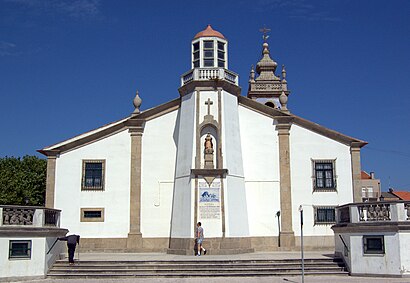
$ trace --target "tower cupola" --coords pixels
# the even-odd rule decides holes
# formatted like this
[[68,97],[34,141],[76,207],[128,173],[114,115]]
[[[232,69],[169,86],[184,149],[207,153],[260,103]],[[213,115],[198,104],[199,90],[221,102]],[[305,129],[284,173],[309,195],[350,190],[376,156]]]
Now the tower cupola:
[[211,67],[228,68],[227,57],[227,41],[225,37],[219,32],[212,29],[211,25],[208,25],[206,29],[196,34],[192,42],[192,69],[197,68],[207,68]]
[[209,24],[204,30],[197,33],[194,37],[191,43],[191,66],[190,70],[181,76],[181,88],[179,89],[180,93],[186,93],[186,89],[191,89],[197,86],[202,85],[202,86],[212,84],[213,87],[220,86],[228,84],[233,85],[235,89],[234,93],[240,95],[239,80],[238,75],[228,69],[228,42],[222,33],[215,30]]

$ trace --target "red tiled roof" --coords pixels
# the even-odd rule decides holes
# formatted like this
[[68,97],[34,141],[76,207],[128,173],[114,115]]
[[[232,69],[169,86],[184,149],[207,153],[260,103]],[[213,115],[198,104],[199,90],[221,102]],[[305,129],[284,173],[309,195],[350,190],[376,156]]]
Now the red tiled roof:
[[363,171],[361,171],[361,179],[371,179],[371,177],[367,172]]
[[226,38],[219,32],[212,29],[211,25],[208,25],[206,29],[196,34],[194,38],[195,39],[202,37],[218,37],[224,39]]
[[404,200],[409,201],[410,199],[410,192],[404,191],[393,191],[393,194],[400,198],[402,200]]

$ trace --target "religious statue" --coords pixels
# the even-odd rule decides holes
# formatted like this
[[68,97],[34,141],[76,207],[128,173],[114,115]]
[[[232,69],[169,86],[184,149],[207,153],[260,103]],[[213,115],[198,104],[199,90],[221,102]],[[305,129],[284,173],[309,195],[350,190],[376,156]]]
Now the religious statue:
[[205,154],[213,154],[213,149],[212,136],[211,138],[210,134],[209,132],[205,138],[205,144],[204,142],[205,150]]

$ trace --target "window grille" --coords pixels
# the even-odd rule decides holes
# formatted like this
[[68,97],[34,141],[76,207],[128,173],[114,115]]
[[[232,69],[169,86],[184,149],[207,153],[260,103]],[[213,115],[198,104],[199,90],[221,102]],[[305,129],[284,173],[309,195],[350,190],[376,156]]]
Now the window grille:
[[328,206],[330,207],[314,207],[314,211],[315,215],[314,214],[315,222],[314,220],[315,225],[323,225],[332,224],[336,223],[335,212],[335,207],[334,207]]
[[83,160],[83,167],[82,186],[82,190],[104,190],[104,182],[105,160]]
[[363,236],[363,250],[364,254],[383,254],[385,253],[384,242],[384,237],[383,235],[379,235],[375,236],[371,235],[373,236]]
[[313,174],[313,191],[332,191],[336,190],[336,183],[335,164],[335,160],[312,160]]
[[30,240],[10,240],[9,243],[9,259],[30,259],[31,257],[31,253],[32,241]]

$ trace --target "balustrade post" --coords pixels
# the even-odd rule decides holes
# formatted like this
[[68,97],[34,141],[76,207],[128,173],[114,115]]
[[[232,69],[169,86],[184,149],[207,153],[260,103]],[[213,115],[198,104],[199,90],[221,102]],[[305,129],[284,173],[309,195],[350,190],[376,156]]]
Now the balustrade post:
[[394,221],[406,221],[407,217],[404,203],[395,203],[390,205],[391,209],[391,220]]
[[359,206],[353,205],[351,206],[349,206],[350,219],[351,223],[356,223],[360,222]]

